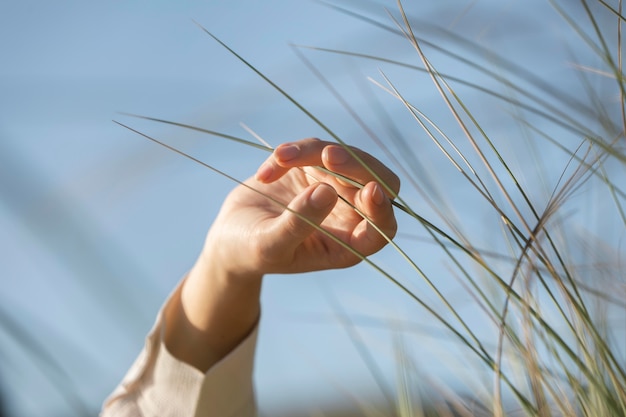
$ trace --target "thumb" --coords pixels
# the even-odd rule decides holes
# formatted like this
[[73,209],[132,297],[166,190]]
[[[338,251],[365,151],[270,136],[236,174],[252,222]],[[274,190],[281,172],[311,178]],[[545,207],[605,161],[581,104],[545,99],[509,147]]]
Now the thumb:
[[330,213],[334,207],[338,197],[337,193],[333,187],[324,183],[315,183],[307,188],[293,199],[281,215],[276,218],[273,226],[271,236],[276,245],[272,245],[275,252],[274,256],[279,257],[289,257],[298,246],[309,236],[313,233],[316,229]]

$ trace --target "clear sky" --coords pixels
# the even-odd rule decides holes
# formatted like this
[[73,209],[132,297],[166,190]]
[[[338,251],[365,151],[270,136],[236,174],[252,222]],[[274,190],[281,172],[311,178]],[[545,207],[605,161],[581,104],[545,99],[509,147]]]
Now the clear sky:
[[[219,139],[119,115],[128,112],[188,123],[254,140],[240,124],[244,123],[273,145],[292,139],[329,135],[200,30],[194,20],[215,34],[309,108],[343,138],[390,162],[291,49],[292,43],[384,56],[420,65],[419,58],[405,39],[317,2],[296,0],[170,1],[25,1],[0,3],[0,311],[0,382],[8,408],[18,416],[67,416],[84,406],[94,413],[134,359],[161,303],[195,259],[208,227],[233,183],[112,123],[116,119],[182,148],[241,180],[252,174],[267,154]],[[314,404],[316,399],[344,395],[342,390],[377,393],[377,387],[340,322],[335,301],[360,320],[363,339],[392,383],[394,331],[384,321],[394,317],[409,321],[418,330],[406,336],[416,351],[452,363],[442,349],[445,332],[431,330],[432,319],[366,264],[349,270],[293,277],[268,277],[265,287],[256,379],[261,404],[268,408],[295,401]],[[462,34],[463,39],[485,45],[533,69],[566,90],[574,78],[566,75],[568,54],[579,54],[564,47],[572,33],[556,23],[555,13],[542,0],[419,1],[408,10],[423,24],[415,25],[440,69],[489,86],[493,81],[435,49],[439,46],[470,56],[475,53],[432,25]],[[401,104],[365,78],[383,83],[382,63],[299,48],[367,119],[373,115],[364,98],[364,88],[375,93],[401,128],[420,130]],[[444,158],[430,145],[424,145],[422,169],[436,175],[451,204],[460,203],[461,212],[475,213],[466,230],[480,230],[481,210],[465,200],[466,192]],[[384,72],[437,121],[445,123],[449,116],[427,76],[390,66]],[[410,241],[424,232],[401,229],[416,256],[462,306],[471,302],[429,244]],[[470,103],[492,103],[475,111],[496,136],[508,132],[498,113],[507,110],[460,86]],[[395,2],[330,1],[394,27],[383,6],[396,13]],[[407,269],[389,249],[374,258],[395,274],[403,275]],[[568,160],[555,158],[557,169],[545,176],[547,190]],[[406,199],[428,214],[433,212],[407,187]],[[441,369],[439,360],[420,362],[423,370]],[[480,322],[480,313],[467,308],[471,322]],[[535,180],[533,172],[521,169],[529,183]],[[591,207],[581,214],[597,218]],[[515,142],[508,149],[515,154]]]

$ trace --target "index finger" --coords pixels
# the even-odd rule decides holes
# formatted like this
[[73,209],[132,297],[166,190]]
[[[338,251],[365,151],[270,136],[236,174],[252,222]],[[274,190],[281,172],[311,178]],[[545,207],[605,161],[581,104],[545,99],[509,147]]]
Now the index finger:
[[262,165],[257,172],[257,179],[267,183],[275,181],[281,177],[290,169],[296,167],[321,166],[331,171],[351,179],[361,184],[365,184],[372,181],[380,182],[388,195],[393,198],[399,192],[400,182],[398,176],[376,158],[365,152],[355,147],[346,147],[332,142],[324,141],[314,138],[302,140],[279,145],[268,159]]

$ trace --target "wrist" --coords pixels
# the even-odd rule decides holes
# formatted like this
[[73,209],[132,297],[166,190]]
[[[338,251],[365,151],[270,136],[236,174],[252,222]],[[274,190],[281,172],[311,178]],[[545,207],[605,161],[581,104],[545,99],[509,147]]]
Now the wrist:
[[[254,246],[249,239],[244,237],[236,231],[230,230],[225,230],[224,226],[214,224],[207,235],[202,251],[193,268],[198,271],[200,275],[207,275],[220,282],[220,284],[234,287],[241,285],[253,284],[260,281],[265,272],[259,267],[260,263],[256,261],[249,247]],[[238,235],[233,238],[233,234]]]
[[178,292],[166,309],[166,324],[165,343],[172,355],[204,372],[234,349],[254,329],[260,314],[260,297],[262,274],[234,274],[223,268],[218,263],[201,256],[190,271]]

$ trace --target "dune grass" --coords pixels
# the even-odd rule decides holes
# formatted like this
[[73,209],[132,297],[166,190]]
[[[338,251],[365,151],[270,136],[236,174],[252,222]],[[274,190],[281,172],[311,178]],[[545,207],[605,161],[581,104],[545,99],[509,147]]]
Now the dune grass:
[[[473,42],[445,30],[446,39],[468,53],[464,55],[415,34],[421,23],[406,14],[401,3],[382,20],[372,19],[356,10],[336,9],[398,36],[398,40],[413,47],[415,60],[410,63],[383,56],[326,48],[312,48],[318,51],[413,70],[416,77],[428,77],[454,123],[446,126],[428,117],[429,109],[412,103],[415,94],[400,87],[383,71],[369,78],[381,94],[393,98],[415,121],[408,127],[394,125],[380,100],[372,98],[370,102],[386,132],[380,136],[302,53],[303,46],[293,46],[298,56],[357,124],[377,144],[406,182],[395,204],[402,219],[399,237],[388,242],[414,276],[397,276],[372,260],[355,253],[398,287],[434,319],[475,359],[466,365],[476,370],[463,377],[466,393],[431,384],[445,400],[437,407],[437,415],[495,415],[612,417],[626,415],[626,261],[623,248],[626,229],[626,87],[622,65],[622,2],[580,0],[577,4],[551,2],[555,10],[578,36],[580,46],[597,59],[598,66],[572,65],[584,96],[559,88],[557,80],[546,79]],[[472,221],[463,207],[448,206],[458,200],[437,183],[436,172],[427,179],[417,165],[420,144],[411,139],[418,135],[431,141],[444,162],[456,172],[460,186],[485,213],[483,228],[493,237],[491,243],[479,229],[462,223]],[[436,245],[450,272],[492,330],[488,337],[468,319],[415,251],[409,237],[419,235]],[[429,379],[411,366],[410,348],[398,343],[398,378],[392,403],[397,416],[420,416],[420,386]],[[459,91],[461,87],[489,97],[509,112],[508,124],[527,141],[513,144],[508,139],[492,135]],[[257,74],[341,145],[349,142],[316,117],[314,113],[200,24],[201,29]],[[430,61],[427,51],[433,48],[477,72],[490,86],[441,71]],[[270,151],[269,146],[187,124],[140,116],[153,121],[194,130]],[[598,214],[598,224],[581,224],[575,209],[584,202]],[[413,290],[410,282],[421,279],[432,292],[428,297]],[[511,146],[522,147],[528,158],[522,171]],[[236,181],[227,174],[158,140],[143,135]],[[597,76],[610,83],[612,94],[595,89]],[[549,170],[559,175],[546,175],[541,185],[525,178]],[[366,352],[362,354],[380,385],[384,384]],[[607,223],[614,236],[603,236]]]

